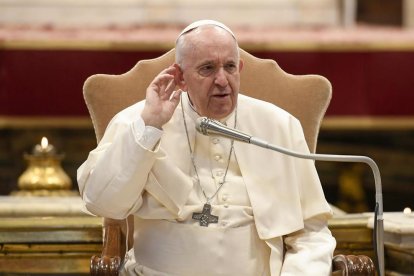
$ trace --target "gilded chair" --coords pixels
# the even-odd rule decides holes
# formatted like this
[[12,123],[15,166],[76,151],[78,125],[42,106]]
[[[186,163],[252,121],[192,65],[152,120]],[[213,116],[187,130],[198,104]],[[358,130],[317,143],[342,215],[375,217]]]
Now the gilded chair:
[[[295,76],[284,72],[273,60],[257,58],[241,49],[241,57],[244,61],[244,67],[241,74],[241,90],[243,94],[270,102],[286,110],[299,119],[303,127],[306,140],[311,152],[315,152],[320,125],[331,98],[332,90],[330,82],[322,76],[312,75]],[[145,92],[148,85],[159,72],[174,62],[174,48],[160,57],[153,59],[140,61],[129,71],[121,75],[107,75],[99,74],[91,76],[86,80],[83,91],[86,104],[90,113],[98,143],[102,137],[109,122],[114,115],[123,109],[145,98]],[[126,221],[103,218],[103,248],[101,256],[92,256],[91,261],[91,275],[118,275],[118,269],[125,254],[127,238],[129,249],[134,244],[132,235],[133,217],[129,216],[129,237],[126,236]],[[374,275],[374,265],[370,258],[365,256],[343,255],[334,256],[333,265],[333,275]]]

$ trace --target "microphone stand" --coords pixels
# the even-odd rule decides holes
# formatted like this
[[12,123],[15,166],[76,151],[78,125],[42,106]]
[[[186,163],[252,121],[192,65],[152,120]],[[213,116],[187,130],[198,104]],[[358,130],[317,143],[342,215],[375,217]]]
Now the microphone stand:
[[299,158],[321,161],[348,162],[361,162],[370,166],[374,176],[375,186],[376,194],[375,192],[376,203],[374,215],[374,227],[373,231],[374,235],[374,247],[377,261],[376,265],[379,276],[384,276],[385,267],[384,260],[384,237],[383,214],[383,204],[381,180],[379,169],[374,160],[366,156],[344,155],[318,154],[308,153],[310,154],[305,154],[293,151],[267,143],[268,142],[227,127],[219,122],[205,117],[202,117],[197,120],[196,130],[205,135],[216,135],[235,140],[252,144],[260,147],[269,149],[280,153]]
[[385,271],[384,252],[384,236],[383,213],[383,202],[380,172],[378,167],[374,160],[366,156],[348,155],[315,154],[311,153],[307,154],[303,154],[273,145],[256,137],[250,137],[248,143],[261,147],[269,149],[291,156],[299,158],[321,161],[348,162],[361,162],[367,164],[373,172],[376,192],[375,195],[376,201],[374,223],[374,243],[376,255],[378,271],[379,276],[383,276]]

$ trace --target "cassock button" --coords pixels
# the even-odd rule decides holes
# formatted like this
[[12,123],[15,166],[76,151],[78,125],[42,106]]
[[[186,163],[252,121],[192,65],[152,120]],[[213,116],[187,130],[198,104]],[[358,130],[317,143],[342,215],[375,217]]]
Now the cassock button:
[[220,140],[218,139],[220,138],[213,138],[213,141],[212,139],[213,144],[218,144]]
[[223,202],[224,201],[227,201],[228,199],[228,195],[226,194],[225,193],[222,197]]
[[218,177],[223,176],[223,171],[222,170],[219,170],[216,172],[216,176],[220,176]]
[[223,206],[226,208],[230,207],[229,206],[228,202],[227,204],[226,202]]
[[215,155],[214,159],[217,161],[219,161],[221,158],[221,156],[219,155]]

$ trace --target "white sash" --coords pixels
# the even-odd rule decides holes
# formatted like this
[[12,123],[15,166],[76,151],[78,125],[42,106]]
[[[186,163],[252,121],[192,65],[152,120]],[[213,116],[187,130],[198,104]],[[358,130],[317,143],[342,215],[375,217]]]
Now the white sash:
[[177,275],[182,276],[193,275],[270,275],[269,266],[270,249],[265,242],[259,239],[254,224],[236,228],[221,228],[203,227],[160,220],[145,220],[135,219],[135,241],[134,250],[136,263],[131,268],[131,264],[127,265],[129,271],[134,271],[136,275]]

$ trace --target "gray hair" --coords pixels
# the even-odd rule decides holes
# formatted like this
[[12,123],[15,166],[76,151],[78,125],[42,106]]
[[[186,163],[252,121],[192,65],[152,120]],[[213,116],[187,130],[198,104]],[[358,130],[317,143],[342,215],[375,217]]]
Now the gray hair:
[[[179,35],[176,41],[175,62],[181,66],[183,66],[183,62],[184,56],[188,49],[193,46],[186,38],[185,40],[187,34],[193,32],[194,30],[207,27],[220,28],[224,30],[230,34],[234,39],[237,48],[238,50],[238,45],[237,40],[234,34],[228,27],[221,23],[217,21],[211,20],[201,20],[192,23],[185,28],[183,30]],[[239,51],[237,51],[237,58],[239,58]]]

